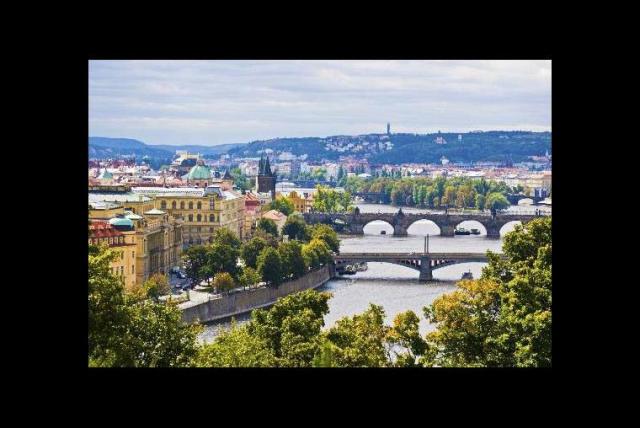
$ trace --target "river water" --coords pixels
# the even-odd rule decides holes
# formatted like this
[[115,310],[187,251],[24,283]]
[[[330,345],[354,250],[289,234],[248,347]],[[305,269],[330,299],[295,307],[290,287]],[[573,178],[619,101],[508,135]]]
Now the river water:
[[[463,273],[470,270],[475,278],[479,277],[484,263],[469,263],[449,266],[432,271],[435,281],[427,284],[418,282],[418,272],[408,267],[385,263],[368,263],[368,270],[330,281],[316,290],[329,292],[333,295],[329,302],[329,312],[325,317],[325,328],[331,327],[338,319],[363,312],[372,303],[383,306],[386,313],[386,323],[391,324],[396,314],[410,309],[420,317],[420,328],[422,335],[434,327],[424,320],[422,307],[430,305],[439,295],[456,290],[456,283]],[[438,227],[433,223],[426,221],[415,222],[408,230],[408,237],[392,237],[393,228],[385,222],[375,221],[364,227],[365,236],[341,236],[341,252],[423,252],[425,242],[424,237],[429,235],[429,252],[436,252],[501,252],[502,239],[490,239],[486,237],[486,230],[477,222],[465,222],[460,226],[480,229],[481,235],[460,235],[452,237],[440,237]],[[228,319],[206,325],[204,331],[200,336],[201,342],[210,342],[224,329],[228,329],[231,323]],[[357,204],[361,212],[396,212],[398,208],[387,205],[365,204]],[[236,317],[236,322],[243,323],[250,319],[250,314],[244,314]],[[503,227],[502,234],[512,230],[516,224],[510,223]],[[427,211],[408,208],[403,208],[403,212],[422,212]],[[522,207],[512,207],[512,210],[520,210]],[[388,232],[382,236],[381,230]]]

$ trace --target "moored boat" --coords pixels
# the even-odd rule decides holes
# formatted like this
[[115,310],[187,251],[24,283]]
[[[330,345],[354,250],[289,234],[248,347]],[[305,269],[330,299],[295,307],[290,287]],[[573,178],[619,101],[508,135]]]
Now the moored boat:
[[473,279],[473,275],[470,270],[468,271],[463,273],[461,279],[464,280],[471,280]]
[[455,229],[454,234],[457,235],[470,235],[471,233],[470,231],[464,228],[460,227],[460,228]]
[[473,228],[470,230],[471,234],[475,235],[479,235],[480,233],[479,229]]

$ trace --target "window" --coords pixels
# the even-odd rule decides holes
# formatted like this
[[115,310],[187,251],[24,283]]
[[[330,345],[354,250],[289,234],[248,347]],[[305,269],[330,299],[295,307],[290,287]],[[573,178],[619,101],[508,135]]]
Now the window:
[[176,209],[177,205],[176,201],[172,201],[172,209],[176,210],[174,209]]
[[210,233],[214,233],[214,228],[212,227],[209,228]]
[[134,274],[135,267],[133,264],[131,267],[131,274]]
[[124,266],[121,266],[120,269],[120,274],[121,276],[124,275]]
[[189,209],[193,209],[193,202],[189,202]]
[[193,222],[193,214],[189,214],[188,216],[188,220],[189,222]]
[[180,209],[184,209],[185,208],[184,201],[181,201],[180,204]]
[[213,223],[214,221],[215,223],[215,216],[214,214],[210,214],[209,219],[209,221]]
[[121,256],[121,260],[125,259],[124,258],[124,252],[123,250],[120,254]]
[[189,244],[193,244],[193,240],[191,237],[189,240]]
[[200,222],[202,221],[202,217],[201,214],[197,214],[197,221]]
[[135,258],[135,251],[132,251],[132,258]]
[[202,205],[200,201],[198,201],[197,204],[197,208],[199,211],[202,207]]
[[200,233],[201,231],[201,227],[197,227],[197,232]]
[[161,203],[161,209],[164,210],[165,210],[167,205],[166,206],[166,201],[162,200]]
[[214,198],[210,198],[209,203],[210,210],[214,210]]

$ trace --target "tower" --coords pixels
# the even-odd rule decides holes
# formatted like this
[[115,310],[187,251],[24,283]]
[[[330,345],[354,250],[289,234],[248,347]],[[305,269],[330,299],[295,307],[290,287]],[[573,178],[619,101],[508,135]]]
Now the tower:
[[387,135],[391,136],[390,135],[390,123],[387,123]]
[[276,173],[272,171],[270,165],[269,158],[262,155],[259,164],[258,168],[257,185],[257,192],[262,193],[270,192],[273,199],[275,198]]

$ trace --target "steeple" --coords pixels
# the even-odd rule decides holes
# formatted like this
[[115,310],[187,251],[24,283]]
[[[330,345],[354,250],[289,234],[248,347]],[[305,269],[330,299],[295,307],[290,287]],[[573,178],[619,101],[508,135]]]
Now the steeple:
[[272,175],[272,174],[271,170],[268,155],[266,158],[264,169],[264,175]]

